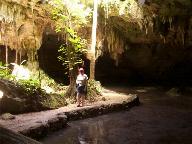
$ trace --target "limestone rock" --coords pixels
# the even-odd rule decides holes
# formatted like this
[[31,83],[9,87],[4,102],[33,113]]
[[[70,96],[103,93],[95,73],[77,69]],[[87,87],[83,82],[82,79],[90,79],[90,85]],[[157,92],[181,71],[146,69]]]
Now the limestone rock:
[[4,120],[9,120],[17,118],[13,115],[9,113],[5,113],[1,115],[0,118]]
[[1,144],[40,144],[40,143],[32,139],[22,135],[14,132],[5,128],[4,128],[0,126],[0,140]]
[[0,44],[9,46],[11,49],[15,49],[23,52],[36,50],[40,48],[42,40],[42,34],[44,30],[44,26],[46,25],[45,19],[46,15],[44,10],[39,6],[38,1],[22,0],[17,1],[15,0],[4,0],[0,2],[0,14],[1,12],[0,21],[1,30],[0,35]]
[[32,93],[27,93],[24,88],[23,88],[19,85],[16,83],[6,80],[0,79],[0,85],[1,89],[4,93],[3,97],[0,100],[0,113],[6,113],[6,112],[14,114],[22,113],[27,112],[38,111],[52,109],[60,107],[66,105],[66,103],[64,99],[59,95],[55,94],[51,94],[51,95],[45,93],[39,89],[37,89]]

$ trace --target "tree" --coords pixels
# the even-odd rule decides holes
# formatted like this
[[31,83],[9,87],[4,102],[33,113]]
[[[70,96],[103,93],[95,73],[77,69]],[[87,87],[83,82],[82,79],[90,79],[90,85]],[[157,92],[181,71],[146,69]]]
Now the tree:
[[77,73],[77,66],[82,63],[81,55],[82,55],[86,52],[85,45],[85,41],[84,41],[79,37],[76,34],[76,32],[73,32],[75,31],[69,28],[65,28],[68,30],[66,30],[68,35],[67,38],[67,43],[60,46],[60,47],[58,51],[60,53],[59,60],[61,60],[66,67],[69,71],[70,81],[70,85],[66,94],[66,96],[70,97],[70,96],[75,94],[75,81]]
[[61,35],[62,35],[63,39],[65,42],[59,49],[59,58],[69,71],[70,80],[70,84],[66,94],[69,97],[74,95],[75,93],[75,81],[77,73],[77,68],[78,64],[82,63],[82,61],[81,57],[86,51],[85,44],[86,46],[86,40],[79,37],[76,31],[83,25],[86,24],[87,20],[86,19],[89,15],[89,13],[90,9],[86,8],[81,4],[80,5],[79,0],[64,0],[66,1],[58,0],[54,0],[49,2],[51,6],[51,15],[53,20],[55,24],[55,31]]
[[90,58],[90,79],[95,79],[95,53],[96,41],[96,37],[97,21],[97,16],[98,2],[99,1],[95,0],[94,1],[93,17],[92,32],[92,41],[91,45]]

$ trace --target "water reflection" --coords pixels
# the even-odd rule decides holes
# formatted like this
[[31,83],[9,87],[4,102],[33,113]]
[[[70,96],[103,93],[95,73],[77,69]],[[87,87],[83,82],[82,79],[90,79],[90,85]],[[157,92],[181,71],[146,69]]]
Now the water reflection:
[[80,144],[91,144],[89,143],[95,144],[97,144],[102,141],[100,140],[104,135],[103,125],[103,121],[100,120],[95,123],[93,123],[90,127],[88,123],[87,124],[85,123],[83,127],[79,127],[78,130],[78,140]]
[[108,143],[105,139],[107,134],[105,133],[108,131],[105,131],[104,122],[107,120],[103,120],[108,117],[106,116],[100,119],[102,120],[97,119],[96,121],[92,119],[87,119],[85,122],[84,120],[76,122],[69,123],[69,125],[67,129],[56,132],[54,135],[47,136],[50,138],[42,140],[43,143],[48,144],[95,144]]

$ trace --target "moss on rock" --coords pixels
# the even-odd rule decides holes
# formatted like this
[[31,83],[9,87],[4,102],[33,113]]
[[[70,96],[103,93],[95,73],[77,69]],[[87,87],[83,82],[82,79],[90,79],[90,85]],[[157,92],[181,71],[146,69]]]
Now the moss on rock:
[[52,109],[67,105],[67,104],[64,97],[60,95],[56,94],[49,94],[45,93],[42,89],[38,88],[37,88],[34,90],[31,89],[31,92],[28,88],[28,90],[20,85],[11,81],[10,81],[2,79],[0,81],[1,92],[2,90],[4,94],[2,98],[1,100],[0,98],[0,113],[4,113],[7,112],[16,114],[21,113],[28,112],[45,110]]

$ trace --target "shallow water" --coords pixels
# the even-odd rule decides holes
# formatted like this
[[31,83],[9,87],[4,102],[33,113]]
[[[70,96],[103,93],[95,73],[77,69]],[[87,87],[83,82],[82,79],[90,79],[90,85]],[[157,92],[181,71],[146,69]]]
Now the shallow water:
[[131,108],[129,111],[123,111],[109,114],[87,119],[70,122],[68,127],[64,129],[49,135],[45,138],[41,140],[42,143],[47,144],[192,144],[192,94],[184,95],[180,94],[176,96],[167,94],[167,89],[159,88],[148,87],[142,88],[130,88],[114,87],[113,90],[135,94],[139,96],[142,105]]

